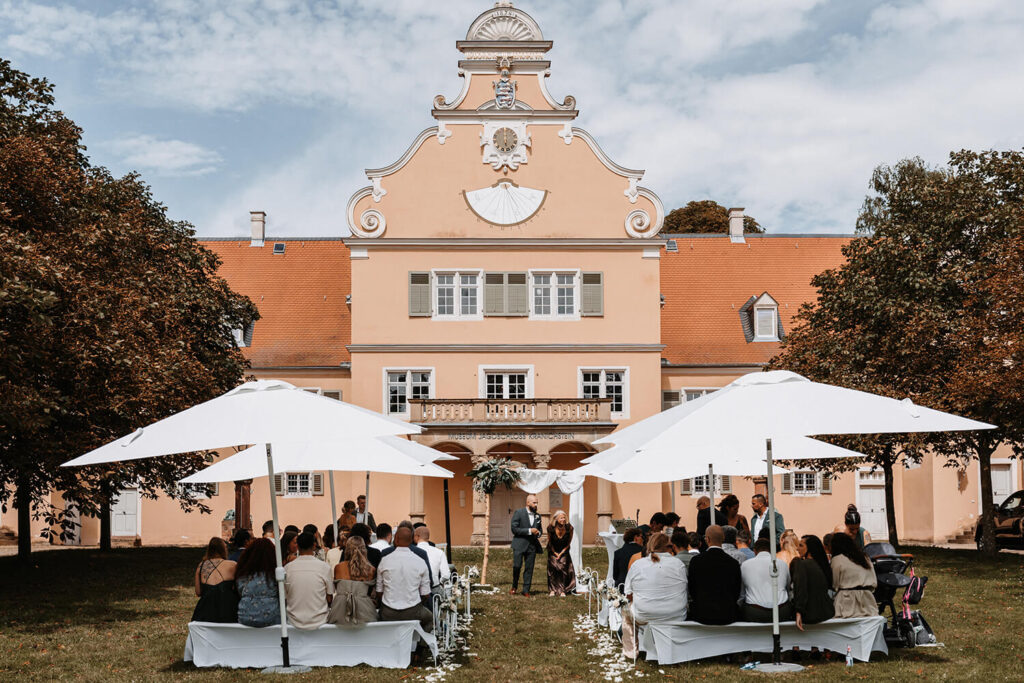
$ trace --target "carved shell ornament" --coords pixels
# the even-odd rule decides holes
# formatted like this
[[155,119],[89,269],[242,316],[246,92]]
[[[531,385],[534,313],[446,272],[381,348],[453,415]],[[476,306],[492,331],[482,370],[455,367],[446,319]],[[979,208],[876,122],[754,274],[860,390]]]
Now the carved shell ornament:
[[353,230],[359,237],[372,238],[378,237],[382,235],[386,228],[386,220],[383,214],[379,211],[375,209],[367,209],[360,214],[359,226]]
[[494,186],[472,191],[464,191],[464,197],[469,207],[478,217],[491,224],[503,226],[510,226],[524,222],[534,216],[541,207],[547,195],[547,191],[518,186],[508,179],[501,179]]

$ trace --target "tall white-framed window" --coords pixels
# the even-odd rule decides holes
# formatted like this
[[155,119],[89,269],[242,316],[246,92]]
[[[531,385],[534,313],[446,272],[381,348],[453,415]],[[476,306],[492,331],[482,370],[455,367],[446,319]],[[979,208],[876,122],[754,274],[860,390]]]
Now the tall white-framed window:
[[628,368],[579,368],[579,397],[584,398],[611,398],[611,416],[618,418],[629,418],[629,401]]
[[434,394],[434,373],[432,368],[420,369],[385,369],[384,380],[385,384],[384,401],[384,410],[386,414],[402,417],[409,417],[409,400],[431,398]]
[[294,472],[290,472],[285,475],[285,486],[284,495],[288,497],[312,497],[312,472],[304,472],[298,473]]
[[680,395],[684,403],[695,400],[714,392],[718,390],[718,388],[712,388],[705,387],[701,388],[685,388],[680,391]]
[[580,270],[566,270],[536,271],[530,270],[530,319],[567,320],[576,320],[580,318]]
[[773,341],[778,340],[777,325],[777,308],[772,305],[759,305],[754,307],[754,317],[755,339],[760,340],[769,340]]
[[433,271],[433,318],[444,320],[479,320],[483,318],[482,295],[483,280],[482,271],[475,269],[448,271]]
[[534,366],[503,366],[484,365],[478,366],[479,390],[479,397],[490,399],[528,399],[534,396]]
[[814,496],[831,493],[831,479],[829,475],[808,470],[795,470],[782,475],[782,493],[798,496]]

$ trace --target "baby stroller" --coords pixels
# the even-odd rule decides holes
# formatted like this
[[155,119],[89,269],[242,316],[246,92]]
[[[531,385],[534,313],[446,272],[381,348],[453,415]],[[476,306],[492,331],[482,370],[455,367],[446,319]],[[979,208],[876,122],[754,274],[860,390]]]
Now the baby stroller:
[[[877,579],[877,585],[874,595],[879,607],[879,614],[884,616],[887,607],[891,617],[891,623],[884,631],[885,640],[891,647],[911,647],[934,644],[936,637],[920,611],[911,611],[909,606],[919,604],[928,577],[916,577],[913,568],[913,556],[909,554],[899,554],[890,543],[871,543],[864,546],[865,553],[873,563]],[[900,608],[895,605],[896,593],[902,589]]]

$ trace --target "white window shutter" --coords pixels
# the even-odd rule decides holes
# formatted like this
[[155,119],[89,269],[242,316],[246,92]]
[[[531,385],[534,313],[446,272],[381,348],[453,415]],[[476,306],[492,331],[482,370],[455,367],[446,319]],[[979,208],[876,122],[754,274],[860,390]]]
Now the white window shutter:
[[683,479],[680,483],[680,495],[692,495],[692,479]]
[[284,474],[275,474],[273,478],[273,489],[275,495],[283,495],[285,491],[284,490]]
[[315,496],[320,496],[324,495],[323,477],[323,473],[319,472],[316,472],[311,475],[312,479],[311,486],[311,493]]
[[732,480],[730,475],[724,475],[720,477],[720,493],[725,494],[730,494],[733,492],[732,487]]
[[782,475],[782,488],[781,493],[786,494],[793,494],[793,488],[792,473],[786,473]]
[[586,316],[603,316],[603,273],[599,272],[584,272],[582,275],[582,282],[581,293],[582,297],[581,310],[581,315]]
[[506,273],[506,284],[505,288],[506,298],[506,306],[505,304],[506,315],[513,316],[527,316],[529,313],[529,297],[527,279],[527,273]]
[[500,316],[505,315],[505,273],[497,273],[489,272],[484,274],[484,307],[483,311],[485,316]]
[[829,473],[819,473],[819,492],[822,494],[832,494],[832,478]]
[[409,317],[429,317],[431,314],[431,299],[430,276],[429,272],[409,272],[408,276],[409,288]]

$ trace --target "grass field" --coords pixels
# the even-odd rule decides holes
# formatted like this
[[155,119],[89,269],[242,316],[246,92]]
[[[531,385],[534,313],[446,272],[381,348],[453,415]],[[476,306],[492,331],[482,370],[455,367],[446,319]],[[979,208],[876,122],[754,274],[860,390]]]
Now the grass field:
[[[14,557],[0,557],[0,680],[138,680],[161,679],[245,680],[261,678],[256,671],[199,670],[181,661],[187,622],[194,604],[190,578],[202,550],[182,548],[119,549],[105,555],[89,549],[37,552],[31,569],[19,569]],[[946,648],[905,650],[847,669],[841,661],[820,663],[799,676],[830,680],[878,679],[897,680],[1024,680],[1024,555],[1001,554],[995,561],[981,561],[975,552],[913,548],[921,573],[930,577],[922,608]],[[470,655],[457,660],[463,666],[450,674],[451,681],[535,681],[602,680],[600,661],[587,653],[592,643],[575,635],[572,625],[577,613],[587,610],[585,598],[509,597],[510,558],[508,549],[493,550],[490,581],[504,590],[500,595],[475,597]],[[639,664],[645,678],[744,680],[756,676],[722,660],[668,667]],[[299,678],[321,680],[384,681],[415,680],[425,671],[397,671],[321,668]],[[586,565],[602,571],[607,568],[604,549],[587,548],[584,557]],[[481,562],[479,549],[457,549],[454,561],[460,567]]]

